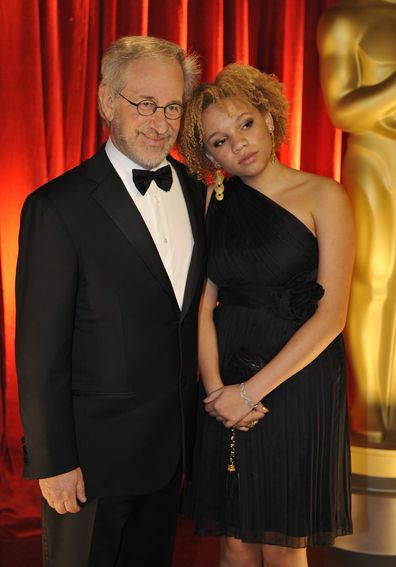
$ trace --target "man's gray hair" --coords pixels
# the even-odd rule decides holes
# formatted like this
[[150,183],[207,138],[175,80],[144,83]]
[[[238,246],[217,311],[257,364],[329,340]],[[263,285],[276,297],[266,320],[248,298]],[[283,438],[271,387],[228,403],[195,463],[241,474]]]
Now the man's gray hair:
[[165,39],[147,36],[126,36],[118,39],[107,48],[102,59],[101,68],[101,84],[105,84],[115,91],[121,91],[124,86],[125,78],[124,70],[129,63],[134,60],[144,58],[177,60],[182,68],[184,78],[184,100],[188,99],[199,80],[200,76],[200,67],[197,56],[193,53],[188,54],[178,45]]

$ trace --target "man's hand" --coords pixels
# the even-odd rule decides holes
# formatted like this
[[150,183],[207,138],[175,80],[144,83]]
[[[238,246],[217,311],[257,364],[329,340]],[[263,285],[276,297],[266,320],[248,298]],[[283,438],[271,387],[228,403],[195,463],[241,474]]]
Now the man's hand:
[[80,507],[77,501],[86,502],[85,488],[81,468],[77,468],[73,470],[53,477],[44,478],[39,480],[39,485],[43,496],[49,505],[53,508],[60,514],[64,514],[68,512],[72,513],[76,513],[80,511]]

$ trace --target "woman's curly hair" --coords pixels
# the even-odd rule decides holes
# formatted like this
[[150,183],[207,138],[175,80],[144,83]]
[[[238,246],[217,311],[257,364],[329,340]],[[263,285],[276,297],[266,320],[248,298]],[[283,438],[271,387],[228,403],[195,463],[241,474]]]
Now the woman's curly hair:
[[192,173],[198,178],[207,180],[213,177],[215,167],[205,154],[202,126],[202,112],[212,104],[221,102],[228,98],[233,97],[246,101],[261,111],[267,111],[271,114],[274,124],[274,130],[275,148],[278,149],[286,137],[287,132],[289,104],[284,95],[282,85],[275,75],[262,72],[251,66],[237,63],[233,63],[226,66],[217,76],[213,84],[202,84],[198,86],[187,103],[184,111],[181,130],[178,142],[178,149]]

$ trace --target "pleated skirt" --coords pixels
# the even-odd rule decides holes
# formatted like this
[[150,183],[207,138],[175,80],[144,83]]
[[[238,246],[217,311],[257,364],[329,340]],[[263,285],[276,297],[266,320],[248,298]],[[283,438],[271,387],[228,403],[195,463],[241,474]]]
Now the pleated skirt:
[[199,433],[196,455],[196,471],[193,487],[196,530],[198,534],[232,536],[247,542],[297,547],[333,544],[335,537],[352,533],[350,501],[350,460],[344,355],[342,339],[340,335],[317,359],[277,388],[262,401],[271,410],[255,427],[247,432],[234,431],[235,471],[228,470],[233,432],[211,417],[201,407],[198,427]]

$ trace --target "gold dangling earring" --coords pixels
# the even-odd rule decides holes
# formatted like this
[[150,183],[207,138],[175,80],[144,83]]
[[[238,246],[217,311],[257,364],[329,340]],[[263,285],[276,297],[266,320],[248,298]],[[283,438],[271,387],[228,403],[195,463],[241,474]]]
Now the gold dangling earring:
[[221,170],[222,169],[217,169],[215,175],[214,182],[214,186],[215,196],[216,200],[221,201],[224,199],[224,186],[223,182],[224,180],[224,176]]
[[275,164],[277,159],[275,148],[275,141],[274,132],[273,129],[270,133],[272,146],[271,152],[270,159],[271,164]]

